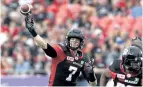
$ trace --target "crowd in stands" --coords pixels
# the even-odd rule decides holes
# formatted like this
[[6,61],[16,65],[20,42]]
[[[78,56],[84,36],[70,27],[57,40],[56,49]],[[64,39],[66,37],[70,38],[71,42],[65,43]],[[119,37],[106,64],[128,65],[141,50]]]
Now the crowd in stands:
[[141,30],[142,32],[142,12],[143,0],[3,0],[0,7],[1,9],[0,13],[1,17],[0,23],[1,22],[0,40],[1,50],[1,76],[10,75],[46,75],[50,73],[51,63],[51,58],[45,55],[44,51],[39,47],[37,47],[33,41],[32,37],[25,27],[24,16],[20,14],[19,10],[19,6],[26,2],[31,3],[33,6],[32,13],[34,18],[36,30],[45,40],[51,44],[63,42],[65,38],[67,31],[74,28],[80,28],[85,34],[86,38],[84,47],[83,52],[91,58],[95,58],[95,67],[98,80],[100,75],[103,71],[109,65],[112,60],[120,58],[123,48],[130,45],[131,39],[137,36],[141,37],[142,35]]

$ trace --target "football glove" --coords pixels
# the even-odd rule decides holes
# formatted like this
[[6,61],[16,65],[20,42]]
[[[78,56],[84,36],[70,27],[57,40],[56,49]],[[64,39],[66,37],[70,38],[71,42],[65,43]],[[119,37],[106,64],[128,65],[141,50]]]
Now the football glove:
[[34,28],[34,21],[32,16],[31,15],[27,15],[25,18],[25,23],[26,27],[33,37],[36,37],[37,35],[37,34]]

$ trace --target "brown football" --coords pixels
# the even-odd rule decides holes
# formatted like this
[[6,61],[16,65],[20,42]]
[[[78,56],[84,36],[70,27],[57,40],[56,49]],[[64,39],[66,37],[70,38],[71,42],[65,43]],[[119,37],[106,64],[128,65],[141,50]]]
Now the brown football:
[[24,4],[20,6],[20,11],[23,15],[27,15],[31,12],[32,6],[33,5],[28,4]]

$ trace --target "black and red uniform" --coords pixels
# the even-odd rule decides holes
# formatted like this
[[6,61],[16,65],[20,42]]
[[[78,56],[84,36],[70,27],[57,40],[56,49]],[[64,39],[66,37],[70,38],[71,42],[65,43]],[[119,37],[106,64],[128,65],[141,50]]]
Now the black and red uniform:
[[[83,74],[87,80],[88,81],[93,82],[97,79],[94,76],[92,65],[91,67],[90,64],[88,64],[87,58],[84,57],[81,51],[77,51],[79,49],[81,49],[84,44],[84,39],[85,39],[84,35],[81,30],[77,29],[72,29],[67,33],[66,40],[66,44],[59,44],[51,46],[47,43],[47,48],[43,49],[47,55],[53,58],[52,61],[52,67],[50,79],[49,84],[49,86],[72,86],[76,85],[76,80],[82,70]],[[25,21],[26,27],[33,37],[36,37],[37,35],[37,34],[34,28],[34,24],[33,17],[31,15],[27,14],[25,18]],[[80,43],[78,47],[71,47],[70,44],[70,39],[72,38],[76,38],[80,40]],[[73,55],[71,50],[69,49],[76,50],[77,52],[77,54],[75,55]]]
[[[56,53],[56,57],[52,58],[52,66],[50,78],[49,82],[49,86],[74,86],[76,85],[76,81],[81,72],[82,72],[84,76],[88,81],[88,75],[85,73],[87,73],[86,68],[87,67],[89,66],[88,62],[88,58],[84,57],[81,51],[76,52],[78,53],[77,55],[73,55],[70,49],[64,44],[57,44],[52,46],[54,52],[55,49]],[[52,53],[49,47],[47,50],[44,50],[47,55],[49,55],[49,53]]]
[[113,64],[109,66],[109,70],[111,75],[114,82],[114,86],[118,86],[116,87],[123,86],[123,87],[126,86],[141,86],[142,82],[142,72],[141,72],[137,74],[131,75],[132,74],[127,74],[124,70],[122,65],[121,60],[116,60],[112,63]]

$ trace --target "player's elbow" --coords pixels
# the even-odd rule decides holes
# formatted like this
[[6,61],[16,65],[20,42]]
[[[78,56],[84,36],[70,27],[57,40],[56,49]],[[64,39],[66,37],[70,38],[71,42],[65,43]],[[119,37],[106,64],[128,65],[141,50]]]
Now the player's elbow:
[[43,38],[38,35],[35,37],[34,36],[34,40],[35,44],[43,49],[47,49],[47,44],[44,40]]
[[57,56],[57,54],[54,48],[44,41],[44,39],[38,35],[35,37],[34,38],[34,42],[35,42],[37,46],[41,47],[47,55],[53,58],[56,58]]
[[47,49],[47,47],[45,43],[39,43],[35,42],[35,43],[37,46],[42,48],[43,49]]

